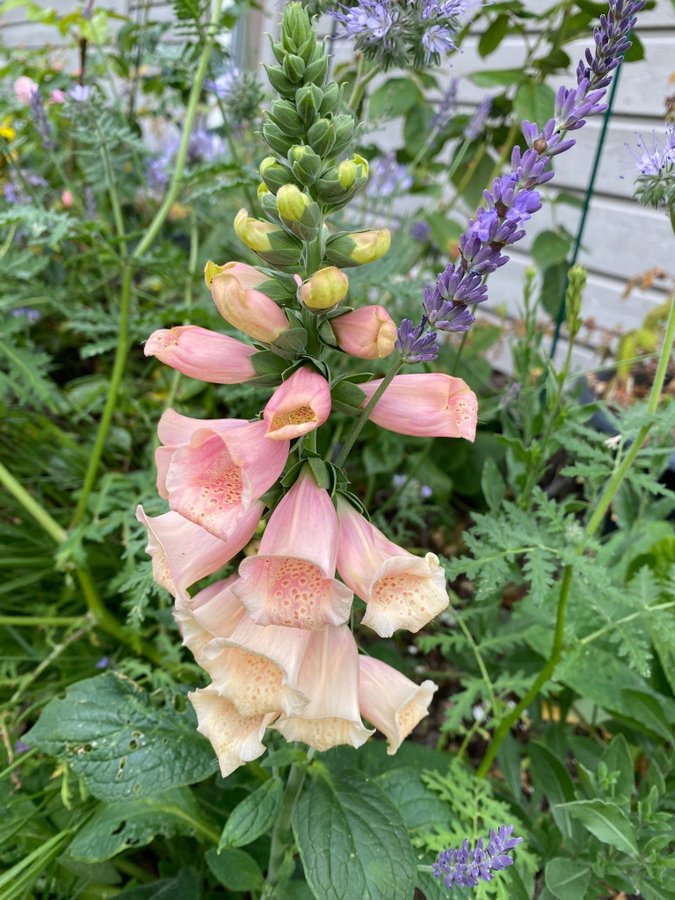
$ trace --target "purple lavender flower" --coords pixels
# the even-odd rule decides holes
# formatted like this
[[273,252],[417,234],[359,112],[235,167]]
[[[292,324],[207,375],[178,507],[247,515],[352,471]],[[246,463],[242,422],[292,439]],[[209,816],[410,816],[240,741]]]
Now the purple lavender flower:
[[405,166],[397,162],[395,152],[391,151],[379,159],[370,167],[368,184],[366,190],[366,194],[372,197],[388,197],[394,194],[406,191],[412,184],[412,177]]
[[40,320],[41,316],[40,312],[36,309],[29,307],[18,307],[10,311],[13,318],[24,318],[31,324],[32,324]]
[[427,320],[423,317],[421,323],[416,326],[409,318],[404,318],[398,330],[396,346],[405,362],[411,363],[426,362],[434,360],[438,357],[439,350],[435,332],[426,332]]
[[455,110],[458,86],[458,79],[452,78],[447,89],[443,94],[439,102],[438,107],[431,121],[431,126],[432,132],[440,131],[447,126]]
[[467,124],[464,131],[464,137],[468,140],[476,140],[483,133],[492,106],[493,96],[489,95],[484,98],[476,109],[473,115]]
[[66,93],[70,100],[77,103],[83,103],[87,101],[91,94],[91,88],[88,86],[82,85],[78,83],[72,86],[70,90]]
[[514,861],[510,853],[523,839],[519,837],[512,839],[513,826],[500,826],[497,832],[491,829],[487,846],[483,850],[483,838],[477,840],[475,847],[471,848],[468,839],[464,840],[459,850],[451,849],[441,852],[433,868],[434,877],[442,878],[445,886],[449,889],[455,887],[476,887],[481,880],[488,882],[492,880],[496,871],[502,870],[512,865]]
[[31,94],[30,103],[32,116],[36,131],[40,137],[44,148],[50,150],[56,148],[56,143],[53,139],[51,125],[47,116],[42,95],[39,89],[35,89]]
[[218,75],[215,79],[205,79],[204,84],[204,88],[222,100],[226,99],[241,76],[241,70],[236,66],[232,66]]
[[427,242],[431,235],[431,228],[427,222],[422,220],[420,220],[413,223],[410,228],[410,236],[416,241],[423,243]]

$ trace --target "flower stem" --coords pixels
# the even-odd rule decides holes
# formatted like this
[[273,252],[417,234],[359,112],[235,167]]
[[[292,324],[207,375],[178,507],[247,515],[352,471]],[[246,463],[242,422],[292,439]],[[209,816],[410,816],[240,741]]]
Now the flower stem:
[[378,69],[375,67],[368,69],[368,63],[365,57],[361,56],[359,62],[353,90],[349,102],[348,107],[352,112],[357,113],[364,97],[366,87],[378,73]]
[[403,366],[403,360],[400,356],[384,377],[380,385],[353,424],[335,461],[336,467],[343,467],[348,455],[359,435],[366,423],[371,412],[393,379]]
[[307,770],[306,765],[293,764],[290,770],[280,810],[273,828],[267,877],[267,884],[272,887],[278,882],[280,870],[283,863],[287,848],[291,840],[291,821],[294,807],[300,795],[306,775]]
[[58,544],[64,543],[67,538],[67,533],[52,517],[39,502],[34,499],[4,465],[0,462],[0,482],[15,498],[23,507],[41,526],[46,533]]
[[[563,570],[555,626],[553,645],[547,661],[532,685],[517,705],[499,722],[487,751],[477,771],[477,775],[483,777],[487,775],[491,764],[507,734],[523,712],[536,698],[543,687],[552,676],[562,656],[566,612],[574,574],[573,564],[568,564]],[[628,452],[608,482],[593,513],[584,530],[584,539],[576,551],[581,554],[588,539],[592,537],[602,523],[611,504],[633,463],[645,442],[652,425],[651,421],[640,429]],[[648,412],[655,415],[675,341],[675,298],[673,298],[658,366],[648,402]]]

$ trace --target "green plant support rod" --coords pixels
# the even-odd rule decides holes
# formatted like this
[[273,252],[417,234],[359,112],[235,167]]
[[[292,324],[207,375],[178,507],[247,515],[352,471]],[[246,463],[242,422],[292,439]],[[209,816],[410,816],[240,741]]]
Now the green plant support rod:
[[[544,666],[532,685],[516,706],[499,722],[487,751],[477,770],[477,776],[485,777],[502,743],[523,712],[536,698],[543,687],[552,676],[563,652],[565,618],[574,574],[573,565],[569,564],[563,568],[552,650]],[[623,460],[607,484],[584,531],[585,539],[592,537],[602,522],[615,496],[645,441],[651,428],[651,422],[641,428]],[[654,416],[658,406],[675,341],[675,296],[671,303],[664,341],[648,403],[648,411]],[[577,551],[582,554],[584,546],[583,541]]]

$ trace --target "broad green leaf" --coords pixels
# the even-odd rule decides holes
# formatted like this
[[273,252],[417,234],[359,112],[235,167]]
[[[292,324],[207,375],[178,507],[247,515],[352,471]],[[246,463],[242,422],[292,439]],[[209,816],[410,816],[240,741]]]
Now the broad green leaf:
[[368,101],[368,109],[371,119],[377,119],[384,116],[393,119],[405,114],[416,105],[423,101],[423,96],[418,86],[410,78],[394,78],[387,81],[373,92]]
[[435,826],[441,826],[448,817],[448,807],[431,791],[423,783],[418,769],[410,768],[397,768],[384,772],[375,779],[378,785],[398,810],[408,831],[422,830],[432,832]]
[[509,86],[521,82],[524,76],[523,70],[520,67],[515,69],[484,70],[472,73],[468,76],[473,83],[480,87],[487,88],[498,86]]
[[99,799],[112,801],[154,794],[175,787],[201,781],[217,770],[217,761],[207,741],[196,730],[195,719],[191,707],[180,713],[168,704],[154,705],[148,694],[128,679],[109,671],[102,675],[78,682],[69,687],[64,698],[53,698],[25,739],[47,754],[66,760],[73,771],[83,778],[90,792]]
[[601,758],[610,773],[615,773],[616,779],[614,786],[615,797],[630,798],[633,792],[635,783],[633,762],[626,739],[622,734],[617,734],[604,751]]
[[315,767],[312,779],[295,806],[293,817],[293,829],[307,880],[317,900],[411,900],[414,893],[417,875],[415,857],[402,819],[399,813],[376,783],[357,772],[334,774],[323,767]]
[[545,795],[549,804],[554,821],[563,835],[567,838],[573,837],[573,824],[570,820],[567,812],[559,805],[572,800],[575,796],[574,787],[570,776],[565,767],[555,754],[542,744],[533,741],[529,748],[533,782]]
[[519,120],[525,119],[542,126],[553,116],[555,100],[555,92],[547,85],[540,82],[529,81],[519,85],[514,101],[514,112]]
[[506,493],[506,485],[497,465],[492,457],[487,457],[483,466],[481,481],[481,488],[488,506],[493,512],[499,509]]
[[569,251],[571,243],[569,238],[556,232],[546,230],[539,233],[533,243],[531,254],[540,270],[542,271],[552,266],[566,261]]
[[579,820],[590,833],[603,843],[608,844],[631,856],[637,856],[639,852],[636,837],[635,828],[624,812],[614,805],[599,799],[593,799],[561,804],[558,808],[566,809],[570,815]]
[[149,796],[102,805],[77,834],[69,848],[70,855],[77,860],[91,863],[104,861],[123,851],[147,845],[158,835],[169,838],[179,834],[197,835],[208,831],[208,824],[204,822],[198,806],[189,789],[184,787]]
[[269,779],[237,805],[230,815],[224,827],[218,846],[219,851],[226,847],[241,847],[253,842],[272,827],[279,809],[283,792],[283,785],[280,779],[275,777]]
[[115,900],[200,900],[200,890],[197,878],[192,869],[183,870],[175,877],[161,879],[153,883],[132,888],[125,890],[120,893],[115,894]]
[[629,689],[622,690],[623,709],[630,717],[643,724],[644,728],[656,734],[672,744],[673,740],[673,733],[669,722],[659,701],[653,696],[641,691]]
[[486,30],[482,34],[478,44],[478,52],[482,59],[492,53],[500,44],[509,32],[509,20],[508,16],[504,14],[500,14],[492,21]]
[[431,107],[425,104],[419,103],[412,107],[406,117],[404,127],[404,139],[406,151],[412,158],[421,150],[425,143],[431,127],[431,123],[434,113]]
[[241,850],[227,847],[219,851],[211,848],[206,854],[206,862],[214,877],[225,887],[233,891],[239,892],[260,890],[263,882],[263,877],[258,863],[247,853]]
[[632,45],[624,55],[624,61],[628,63],[640,61],[645,58],[645,50],[642,42],[635,32],[631,32],[630,38]]
[[584,895],[591,878],[591,871],[586,867],[569,859],[557,858],[552,860],[546,865],[545,874],[545,884],[552,895],[560,900],[580,900]]
[[451,246],[456,245],[462,233],[464,226],[455,220],[449,219],[444,215],[440,213],[431,213],[427,218],[435,243],[444,250],[449,250]]

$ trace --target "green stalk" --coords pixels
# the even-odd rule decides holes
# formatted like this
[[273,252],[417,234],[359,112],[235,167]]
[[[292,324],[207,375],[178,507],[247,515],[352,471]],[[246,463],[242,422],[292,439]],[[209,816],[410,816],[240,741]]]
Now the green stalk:
[[[552,676],[562,655],[566,612],[574,574],[573,565],[569,564],[563,569],[555,626],[553,645],[547,661],[532,685],[517,705],[499,722],[487,751],[477,771],[478,776],[485,777],[503,741],[524,710],[535,700],[543,687]],[[633,463],[645,442],[651,427],[651,422],[641,428],[624,459],[608,482],[593,513],[584,530],[584,540],[576,551],[583,554],[586,541],[592,537],[602,523],[611,504]],[[675,340],[675,297],[672,301],[660,358],[648,403],[649,414],[656,414]]]
[[368,68],[368,62],[364,56],[361,56],[358,66],[354,87],[348,105],[350,111],[357,113],[364,97],[366,87],[374,78],[378,73],[377,67]]
[[290,770],[280,810],[273,828],[267,876],[267,883],[271,888],[278,882],[280,870],[282,866],[287,848],[292,840],[291,821],[294,807],[301,792],[307,772],[306,766],[294,764]]
[[380,385],[353,424],[335,461],[335,464],[338,468],[343,466],[350,451],[366,423],[371,412],[393,379],[400,370],[405,362],[400,356],[384,377]]
[[0,625],[4,626],[21,627],[66,626],[85,622],[83,616],[69,616],[65,617],[53,616],[9,616],[0,616]]
[[58,544],[64,543],[68,537],[67,533],[52,517],[39,502],[34,499],[4,465],[0,462],[0,482],[18,501],[23,507],[41,526],[46,533]]

